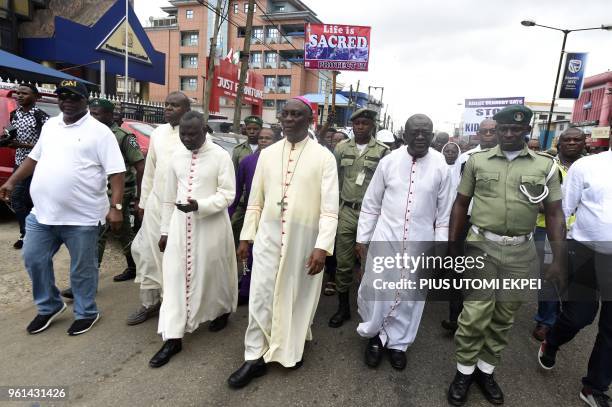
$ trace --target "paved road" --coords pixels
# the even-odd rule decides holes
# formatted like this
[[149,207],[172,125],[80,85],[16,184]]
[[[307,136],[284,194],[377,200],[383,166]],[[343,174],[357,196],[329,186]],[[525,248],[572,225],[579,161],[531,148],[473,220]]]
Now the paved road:
[[[329,329],[325,323],[335,307],[336,297],[322,297],[313,329],[314,341],[306,346],[304,367],[294,372],[275,366],[271,367],[268,375],[256,380],[247,388],[236,392],[226,386],[226,377],[242,363],[244,329],[247,323],[247,309],[242,307],[232,317],[225,331],[211,333],[204,327],[185,338],[183,351],[167,365],[159,369],[148,368],[148,361],[161,345],[154,320],[130,328],[125,323],[126,316],[138,306],[138,287],[131,282],[114,283],[111,276],[123,269],[119,248],[111,246],[102,268],[98,300],[103,317],[90,333],[76,337],[67,336],[66,331],[72,321],[72,307],[45,332],[34,336],[27,335],[25,327],[35,313],[30,298],[29,282],[17,252],[10,248],[17,230],[13,222],[6,218],[0,220],[0,333],[0,385],[30,385],[69,386],[70,401],[54,405],[97,406],[353,406],[446,406],[445,392],[454,372],[452,358],[453,344],[438,325],[446,313],[446,304],[432,302],[427,305],[416,342],[408,353],[408,367],[402,372],[395,371],[385,360],[377,370],[367,369],[362,360],[365,342],[355,334],[356,320],[337,330]],[[560,354],[557,368],[548,374],[540,372],[535,356],[538,345],[530,336],[531,320],[535,305],[527,304],[521,310],[497,376],[506,394],[506,406],[581,406],[578,394],[595,333],[592,328],[584,332]],[[67,276],[67,254],[63,249],[56,258],[58,283],[63,289]],[[470,395],[470,406],[489,406],[474,385]],[[3,403],[10,406],[29,405],[33,403]]]

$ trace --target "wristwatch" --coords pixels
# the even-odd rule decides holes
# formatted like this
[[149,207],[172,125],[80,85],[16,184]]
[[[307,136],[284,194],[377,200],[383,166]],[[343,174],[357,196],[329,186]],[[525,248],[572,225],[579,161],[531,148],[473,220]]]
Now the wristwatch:
[[118,203],[119,204],[111,204],[110,207],[113,208],[114,208],[120,211],[122,210],[122,204]]

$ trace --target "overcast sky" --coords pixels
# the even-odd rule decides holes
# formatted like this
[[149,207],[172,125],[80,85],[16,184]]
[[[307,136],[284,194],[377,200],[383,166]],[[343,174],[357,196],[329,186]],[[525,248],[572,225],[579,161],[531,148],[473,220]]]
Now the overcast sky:
[[[612,0],[514,0],[510,2],[499,0],[432,0],[420,3],[402,0],[303,0],[324,23],[366,25],[372,27],[369,73],[342,73],[338,78],[339,82],[356,85],[361,79],[360,91],[369,86],[385,86],[384,97],[397,129],[411,114],[422,113],[431,116],[436,129],[449,131],[460,120],[463,107],[456,105],[466,98],[521,96],[532,102],[550,102],[563,34],[557,31],[536,27],[523,27],[519,21],[530,18],[540,24],[569,29],[612,25]],[[589,53],[586,69],[586,76],[612,70],[612,31],[597,30],[569,33],[565,50]],[[135,10],[143,23],[151,15],[160,16],[165,14],[158,8],[169,4],[164,0],[135,0]],[[571,100],[560,102],[571,105]]]

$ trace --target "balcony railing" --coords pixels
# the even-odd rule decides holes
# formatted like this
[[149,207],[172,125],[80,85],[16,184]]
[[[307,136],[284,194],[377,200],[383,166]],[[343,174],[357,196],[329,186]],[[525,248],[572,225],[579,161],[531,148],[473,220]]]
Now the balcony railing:
[[265,40],[265,43],[268,44],[278,44],[282,43],[280,42],[281,40],[279,36],[275,36],[271,37],[267,37]]
[[270,87],[264,86],[264,93],[277,93],[276,87]]
[[264,64],[264,68],[267,69],[277,69],[278,67],[278,63],[276,62],[267,62]]
[[261,62],[250,62],[249,64],[250,68],[256,69],[260,69],[262,66]]
[[277,89],[278,93],[285,94],[289,94],[291,91],[291,87],[289,86],[278,86]]
[[258,38],[251,38],[251,44],[263,44],[264,42],[262,38],[256,37]]

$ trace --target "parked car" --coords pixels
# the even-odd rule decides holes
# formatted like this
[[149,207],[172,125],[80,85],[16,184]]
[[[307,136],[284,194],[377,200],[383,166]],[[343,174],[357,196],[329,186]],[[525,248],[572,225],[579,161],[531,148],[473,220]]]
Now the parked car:
[[152,124],[130,119],[124,119],[121,125],[121,128],[130,133],[135,135],[143,155],[147,154],[150,141],[150,136],[153,131],[158,125],[156,124]]

